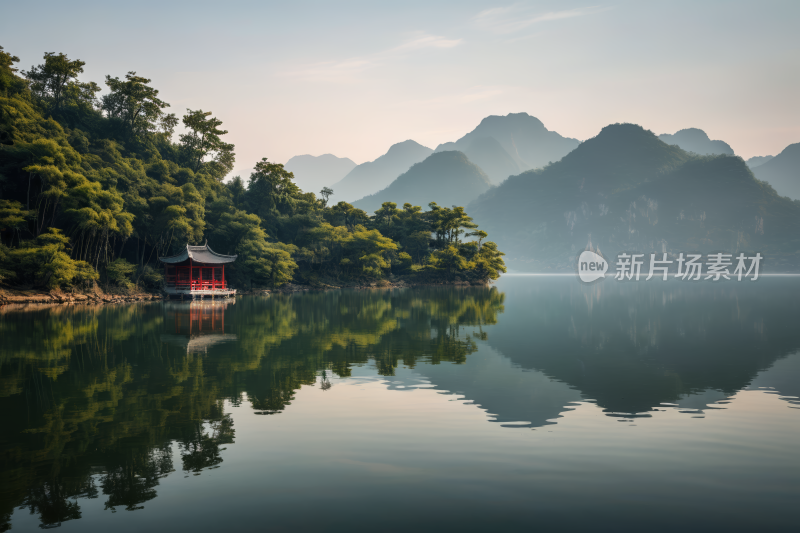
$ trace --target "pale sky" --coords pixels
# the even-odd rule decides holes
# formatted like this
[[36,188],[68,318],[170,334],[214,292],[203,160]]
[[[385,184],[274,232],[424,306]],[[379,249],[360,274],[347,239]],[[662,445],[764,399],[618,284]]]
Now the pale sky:
[[330,153],[362,163],[384,154],[390,145],[410,138],[429,147],[461,137],[487,116],[526,111],[560,134],[585,140],[611,122],[635,122],[659,134],[690,127],[703,128],[711,138],[725,140],[740,156],[773,155],[800,138],[800,1],[641,1],[428,2],[203,2],[49,2],[0,0],[0,45],[21,59],[21,69],[41,62],[44,52],[60,52],[87,62],[83,80],[103,83],[106,74],[123,77],[129,69],[149,78],[179,116],[188,108],[212,111],[230,132],[226,139],[236,145],[237,171],[249,170],[262,156],[284,164],[293,155]]

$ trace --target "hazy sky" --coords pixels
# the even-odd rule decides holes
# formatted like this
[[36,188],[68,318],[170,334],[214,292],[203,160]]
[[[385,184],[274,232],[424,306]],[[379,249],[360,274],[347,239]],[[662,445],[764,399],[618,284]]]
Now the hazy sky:
[[87,62],[84,79],[102,83],[106,74],[122,77],[129,69],[152,79],[173,112],[184,114],[186,108],[209,110],[219,117],[236,147],[238,170],[248,169],[262,157],[285,163],[292,155],[334,153],[360,163],[378,157],[393,143],[411,138],[430,147],[462,137],[488,115],[524,111],[542,120],[547,128],[582,140],[596,135],[605,124],[630,121],[662,134],[688,127],[701,127],[714,139],[725,140],[741,157],[775,154],[800,138],[800,1],[770,2],[703,1],[523,2],[307,2],[93,2],[77,0],[50,2],[0,0],[0,46],[21,58],[22,69],[40,63],[44,51],[63,52]]

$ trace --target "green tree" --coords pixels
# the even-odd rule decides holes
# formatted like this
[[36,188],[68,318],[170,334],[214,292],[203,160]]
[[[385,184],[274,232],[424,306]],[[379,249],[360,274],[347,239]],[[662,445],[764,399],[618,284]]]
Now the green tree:
[[80,60],[71,60],[63,53],[56,54],[52,52],[44,53],[44,64],[32,68],[23,74],[30,80],[31,90],[35,97],[46,104],[48,111],[53,112],[58,112],[62,110],[65,98],[70,86],[79,89],[78,93],[83,95],[85,90],[93,96],[96,91],[92,92],[96,85],[82,87],[78,85],[77,78],[78,74],[83,73],[85,62]]
[[252,286],[253,281],[268,283],[271,287],[276,287],[290,281],[297,265],[292,258],[292,253],[296,250],[295,246],[268,242],[266,233],[261,227],[261,222],[258,216],[236,209],[233,213],[225,213],[221,216],[214,233],[215,241],[226,244],[228,252],[238,254],[240,258],[234,267],[235,271],[240,272],[246,281]]
[[507,271],[504,262],[502,258],[505,254],[499,251],[497,246],[494,242],[488,241],[482,245],[476,259],[469,265],[472,271],[480,280],[490,279],[495,280],[499,278],[501,272],[505,273]]
[[[14,67],[14,63],[18,63],[20,61],[19,57],[10,54],[4,51],[3,47],[0,45],[0,94],[4,97],[8,97],[14,94],[20,93],[26,89],[27,82],[15,74],[19,70]],[[0,119],[4,113],[3,106],[0,106]]]
[[270,211],[277,211],[290,212],[294,197],[302,191],[294,182],[294,175],[285,169],[283,164],[271,163],[265,157],[255,165],[255,171],[251,174],[247,189],[247,202],[249,208],[263,219],[276,216]]
[[121,257],[109,263],[106,267],[106,272],[109,281],[119,286],[127,288],[133,287],[131,277],[136,270],[136,265],[130,263]]
[[27,221],[33,217],[33,213],[23,208],[22,204],[16,201],[0,199],[0,244],[7,234],[9,245],[13,244],[14,234],[16,231],[19,241],[19,231],[27,225]]
[[[377,280],[393,273],[439,282],[457,274],[473,282],[483,275],[487,280],[501,271],[502,260],[482,243],[487,239],[461,207],[443,208],[433,203],[426,213],[418,205],[386,203],[371,216],[343,201],[329,206],[332,190],[324,187],[318,194],[302,191],[284,166],[261,159],[246,184],[238,177],[222,182],[234,164],[233,146],[225,142],[221,121],[205,111],[189,109],[183,120],[186,130],[177,141],[173,139],[178,120],[147,79],[130,72],[122,79],[106,76],[109,92],[97,107],[97,85],[78,80],[85,64],[61,54],[47,53],[43,64],[32,68],[27,79],[20,77],[14,65],[19,59],[0,48],[0,245],[3,279],[24,285],[68,286],[81,279],[96,279],[98,270],[111,282],[122,286],[134,279],[150,287],[159,285],[157,258],[208,238],[215,249],[241,255],[230,271],[233,283],[279,285],[294,278],[300,282],[328,282],[324,279]],[[478,240],[463,242],[466,233]]]
[[448,279],[453,279],[455,275],[467,267],[467,261],[461,256],[457,247],[453,245],[449,245],[441,250],[436,251],[431,256],[429,264],[435,269],[443,271]]
[[[188,165],[194,172],[198,172],[204,164],[210,167],[211,173],[219,181],[232,170],[235,160],[234,145],[223,142],[220,137],[229,132],[219,129],[223,122],[215,117],[210,117],[211,113],[200,110],[194,111],[187,109],[188,113],[183,118],[183,123],[188,132],[180,136],[181,143]],[[209,156],[213,157],[211,161],[204,163],[204,159]]]
[[327,203],[329,198],[333,193],[334,192],[331,188],[327,187],[322,187],[324,188],[320,191],[320,195],[322,199],[322,204],[323,208],[327,206]]
[[77,281],[88,281],[98,279],[98,274],[88,262],[72,260],[67,252],[69,248],[69,238],[64,236],[59,229],[49,228],[47,232],[40,235],[33,241],[23,241],[20,247],[11,251],[10,255],[11,263],[15,268],[17,281],[21,283],[50,288],[55,288],[73,283]]
[[119,119],[128,138],[143,137],[157,129],[157,125],[164,115],[163,110],[170,105],[158,98],[159,91],[149,86],[151,80],[137,75],[135,71],[126,73],[125,80],[121,80],[117,77],[106,76],[106,83],[111,93],[102,97],[102,108],[109,118]]

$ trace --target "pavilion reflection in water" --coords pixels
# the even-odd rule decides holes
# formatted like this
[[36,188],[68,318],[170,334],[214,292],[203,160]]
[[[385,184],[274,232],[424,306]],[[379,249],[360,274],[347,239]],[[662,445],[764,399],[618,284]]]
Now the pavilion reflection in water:
[[189,302],[164,302],[165,320],[165,328],[169,333],[161,334],[161,341],[185,347],[187,353],[200,353],[207,352],[209,347],[239,340],[235,334],[226,333],[225,324],[225,311],[227,307],[235,304],[235,300],[231,299],[223,301],[209,301],[201,300]]

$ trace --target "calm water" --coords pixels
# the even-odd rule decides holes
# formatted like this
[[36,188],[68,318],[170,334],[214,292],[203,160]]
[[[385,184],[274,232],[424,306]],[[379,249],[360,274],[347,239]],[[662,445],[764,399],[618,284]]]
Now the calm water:
[[351,291],[240,298],[233,303],[180,303],[0,310],[0,530],[33,531],[45,526],[77,531],[131,531],[464,530],[557,528],[580,530],[798,530],[800,490],[800,278],[764,278],[755,283],[605,282],[586,287],[573,278],[506,276],[494,288]]

